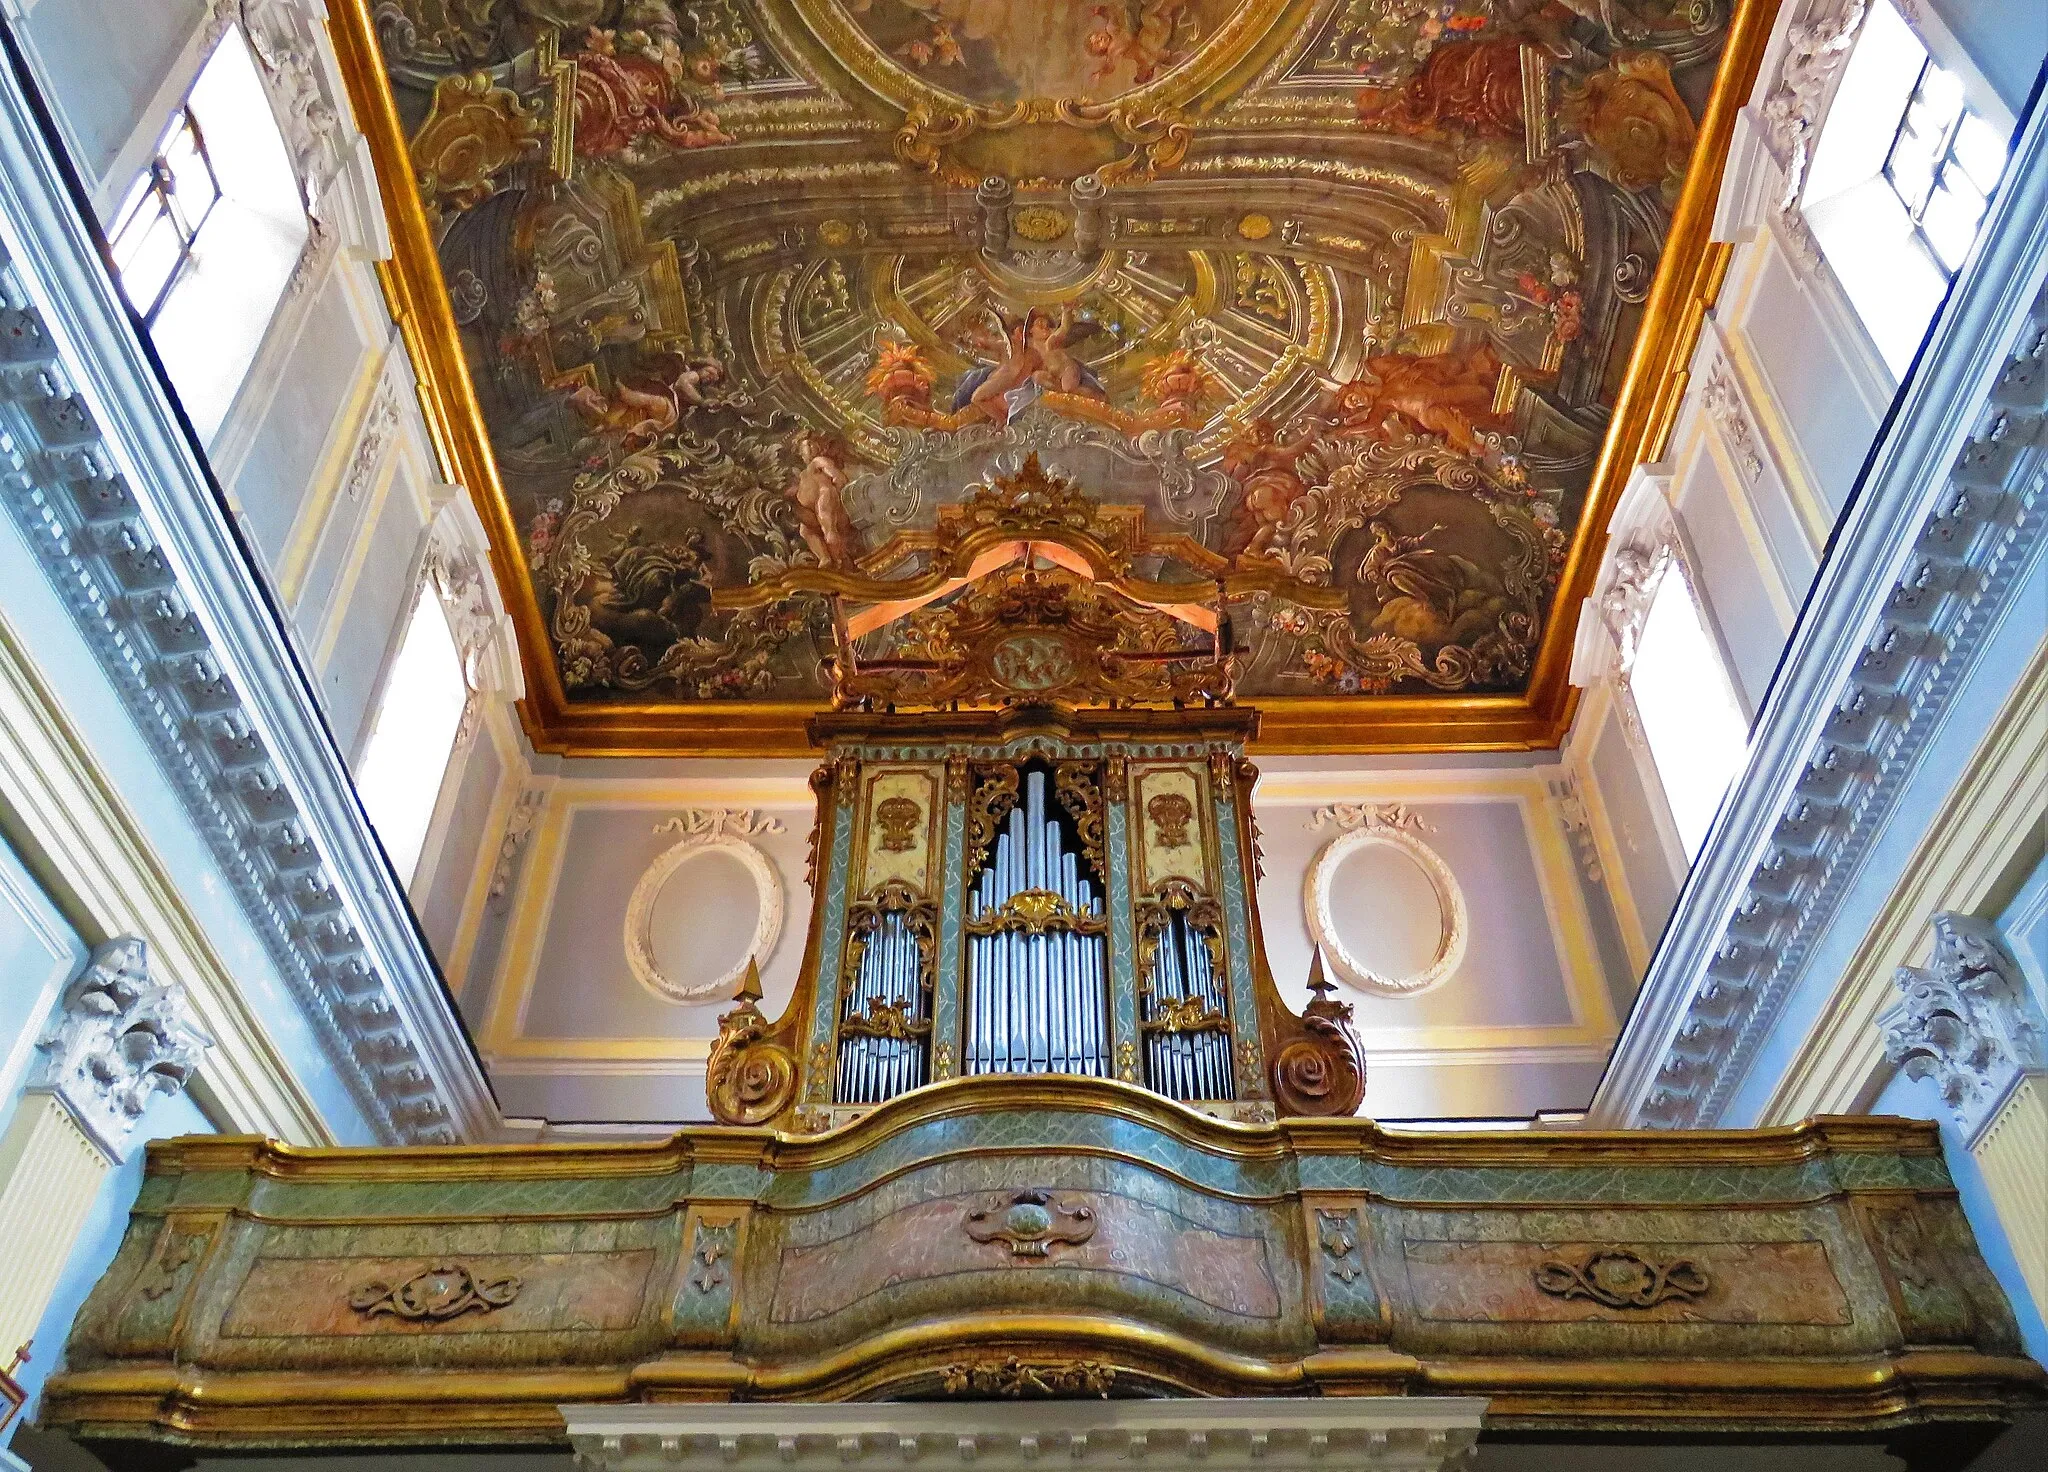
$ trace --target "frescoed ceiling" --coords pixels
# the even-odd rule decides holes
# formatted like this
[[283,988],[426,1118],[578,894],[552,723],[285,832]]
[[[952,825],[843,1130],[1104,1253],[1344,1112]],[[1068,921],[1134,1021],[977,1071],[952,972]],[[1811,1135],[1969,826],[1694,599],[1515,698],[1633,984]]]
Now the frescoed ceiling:
[[599,730],[605,714],[790,747],[831,694],[836,622],[930,576],[944,512],[1037,455],[1046,472],[1137,525],[1128,572],[1222,615],[1239,698],[1278,713],[1295,703],[1367,745],[1376,704],[1525,697],[1546,640],[1560,638],[1561,579],[1588,522],[1589,489],[1685,177],[1729,20],[1725,0],[375,0],[370,10],[503,498],[500,530],[544,704]]

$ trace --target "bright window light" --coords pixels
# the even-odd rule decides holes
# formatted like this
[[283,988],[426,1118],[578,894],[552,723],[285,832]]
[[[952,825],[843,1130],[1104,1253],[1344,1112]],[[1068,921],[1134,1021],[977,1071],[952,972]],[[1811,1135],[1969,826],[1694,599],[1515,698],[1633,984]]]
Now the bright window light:
[[145,322],[187,413],[205,440],[217,431],[245,378],[309,233],[297,179],[252,53],[238,29],[230,28],[206,63],[113,223],[111,242],[122,289]]
[[430,583],[423,586],[381,694],[375,722],[356,775],[358,790],[372,823],[401,878],[409,884],[416,869],[453,750],[468,692],[458,649],[437,595]]
[[1886,179],[1932,250],[1950,275],[1963,263],[2006,161],[2007,145],[1991,126],[1965,108],[1961,81],[1929,61],[1923,65],[1915,90],[1901,118],[1884,169]]
[[1727,788],[1745,758],[1747,728],[1721,660],[1681,569],[1669,564],[1652,594],[1628,682],[1655,765],[1688,856],[1697,854]]

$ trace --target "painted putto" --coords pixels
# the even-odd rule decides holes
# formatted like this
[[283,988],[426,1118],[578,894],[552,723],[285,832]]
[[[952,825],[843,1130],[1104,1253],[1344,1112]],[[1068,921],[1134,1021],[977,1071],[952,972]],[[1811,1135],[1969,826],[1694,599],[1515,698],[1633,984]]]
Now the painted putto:
[[[812,709],[834,697],[834,652],[847,623],[931,576],[942,520],[1028,462],[1136,526],[1129,576],[1217,611],[1236,693],[1269,708],[1307,697],[1516,693],[1558,622],[1559,586],[1711,88],[1728,15],[1710,0],[762,0],[376,0],[377,32],[491,444],[533,606],[563,701],[700,708],[738,700]],[[967,616],[969,598],[933,603],[920,628]]]

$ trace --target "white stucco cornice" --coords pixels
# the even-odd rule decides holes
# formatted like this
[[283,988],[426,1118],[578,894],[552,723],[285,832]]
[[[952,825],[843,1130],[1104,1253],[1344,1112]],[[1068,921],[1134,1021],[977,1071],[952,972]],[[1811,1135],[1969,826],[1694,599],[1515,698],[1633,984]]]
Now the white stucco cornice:
[[0,343],[0,413],[15,461],[0,480],[0,494],[129,717],[156,757],[167,790],[198,831],[332,1067],[380,1138],[421,1143],[494,1137],[500,1122],[484,1078],[397,881],[373,838],[304,668],[85,225],[80,192],[53,152],[16,74],[0,66],[0,307],[8,328]]
[[2037,109],[2020,135],[1981,234],[1873,451],[1754,727],[1750,754],[1692,870],[1589,1113],[1595,1125],[1704,1126],[1717,1123],[1901,794],[1981,647],[1998,627],[2020,579],[2040,552],[2048,462],[2042,426],[2048,402],[2048,291],[2048,110]]

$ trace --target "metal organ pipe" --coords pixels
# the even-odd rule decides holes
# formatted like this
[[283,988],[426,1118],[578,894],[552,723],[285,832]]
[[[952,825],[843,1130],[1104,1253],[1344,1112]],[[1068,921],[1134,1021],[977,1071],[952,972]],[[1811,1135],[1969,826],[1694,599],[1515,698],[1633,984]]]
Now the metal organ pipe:
[[[1075,916],[1100,921],[1104,908],[1076,853],[1066,853],[1060,820],[1048,809],[1048,775],[1039,769],[1024,772],[1019,802],[1012,808],[974,888],[970,914],[988,933],[974,936],[967,950],[967,1039],[963,1054],[966,1072],[1111,1073],[1107,1054],[1105,936],[1076,930]],[[1012,901],[1028,890],[1055,897],[1059,903],[1037,933],[1029,933]]]

